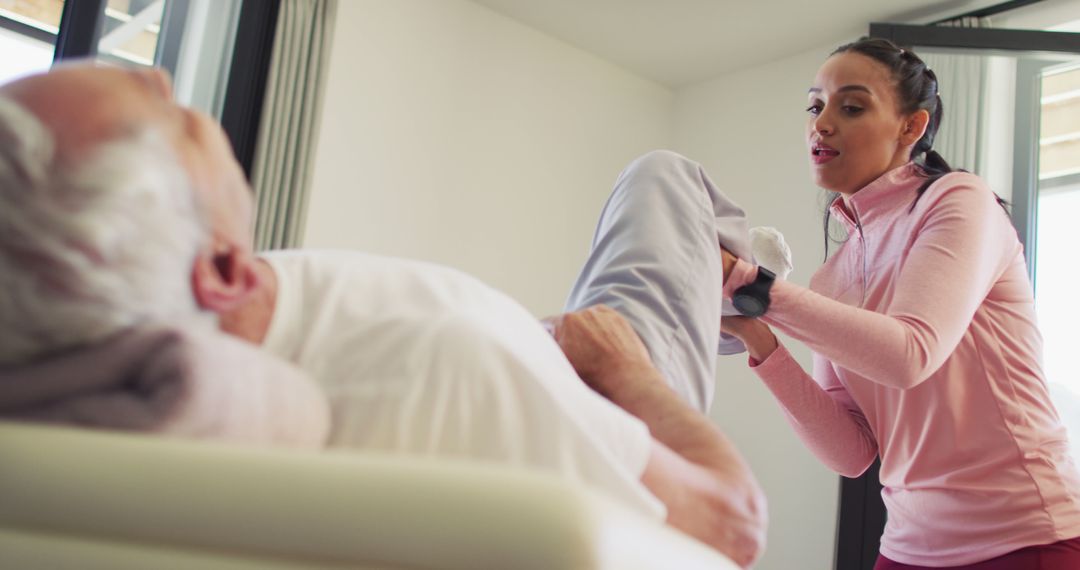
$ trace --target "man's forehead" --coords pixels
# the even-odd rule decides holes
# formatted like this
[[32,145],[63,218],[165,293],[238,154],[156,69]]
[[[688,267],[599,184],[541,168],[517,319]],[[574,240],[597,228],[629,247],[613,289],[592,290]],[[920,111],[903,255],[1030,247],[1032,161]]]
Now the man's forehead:
[[0,93],[13,99],[39,118],[55,136],[61,153],[78,149],[131,130],[136,127],[153,121],[156,95],[152,80],[139,73],[119,68],[78,64],[57,67],[47,73],[29,77],[0,87]]
[[59,96],[82,97],[100,92],[107,92],[119,97],[130,94],[146,88],[140,85],[139,75],[128,70],[85,64],[70,64],[57,66],[48,72],[17,80],[0,88],[5,92],[25,97]]
[[53,71],[17,81],[3,87],[0,93],[13,99],[36,117],[51,134],[55,143],[57,160],[65,162],[78,159],[87,150],[106,140],[131,132],[136,125],[144,121],[146,113],[141,113],[138,95],[133,95],[134,83],[116,71],[86,67],[59,67]]

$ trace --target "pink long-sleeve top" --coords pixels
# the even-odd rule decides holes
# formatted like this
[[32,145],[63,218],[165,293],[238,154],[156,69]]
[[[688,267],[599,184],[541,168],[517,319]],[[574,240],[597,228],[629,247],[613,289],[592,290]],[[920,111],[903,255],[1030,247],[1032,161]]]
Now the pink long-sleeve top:
[[[1033,296],[1016,233],[984,181],[969,173],[950,173],[934,183],[912,207],[918,187],[925,181],[911,163],[890,171],[831,210],[847,227],[850,237],[815,274],[808,289],[784,281],[774,284],[770,309],[763,320],[810,347],[814,353],[813,377],[807,375],[783,346],[754,368],[780,403],[797,434],[828,467],[845,476],[859,476],[880,454],[883,497],[889,514],[880,552],[891,560],[912,565],[947,566],[970,564],[1021,548],[1080,536],[1080,474],[1069,454],[1065,431],[1050,399],[1042,368],[1042,340],[1036,324]],[[727,295],[756,276],[756,267],[739,260],[724,287]]]

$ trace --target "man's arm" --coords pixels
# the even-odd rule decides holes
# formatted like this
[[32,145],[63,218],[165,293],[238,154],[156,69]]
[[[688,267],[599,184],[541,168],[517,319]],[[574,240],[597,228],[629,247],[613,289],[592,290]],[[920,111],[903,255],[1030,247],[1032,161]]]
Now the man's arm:
[[764,495],[745,461],[724,434],[703,415],[693,410],[672,391],[652,363],[642,342],[629,324],[617,313],[608,307],[598,306],[553,318],[553,335],[580,376],[589,386],[645,423],[649,428],[654,439],[652,451],[641,480],[668,508],[668,523],[716,548],[745,568],[760,556],[764,546],[767,515]]

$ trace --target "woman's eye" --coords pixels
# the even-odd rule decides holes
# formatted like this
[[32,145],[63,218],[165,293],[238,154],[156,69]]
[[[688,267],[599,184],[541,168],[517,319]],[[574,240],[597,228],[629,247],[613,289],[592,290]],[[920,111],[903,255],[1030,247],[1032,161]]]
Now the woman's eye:
[[816,115],[820,114],[821,110],[821,105],[816,103],[811,105],[805,110],[812,115]]
[[842,107],[844,112],[849,115],[857,115],[863,111],[863,108],[857,106],[847,105]]

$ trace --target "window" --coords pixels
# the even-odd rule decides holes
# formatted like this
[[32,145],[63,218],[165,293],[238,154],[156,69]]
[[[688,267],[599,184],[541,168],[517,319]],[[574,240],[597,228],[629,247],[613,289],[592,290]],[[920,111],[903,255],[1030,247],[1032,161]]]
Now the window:
[[109,0],[105,6],[100,39],[97,47],[98,59],[153,67],[161,33],[161,26],[166,0]]
[[128,66],[156,66],[168,70],[172,75],[176,101],[201,110],[220,119],[246,172],[250,171],[281,0],[0,0],[0,85],[29,74],[46,71],[57,60],[92,57],[104,63]]
[[1046,375],[1054,401],[1069,432],[1074,454],[1080,464],[1080,363],[1074,355],[1073,330],[1080,315],[1080,302],[1075,293],[1075,284],[1080,278],[1080,268],[1076,263],[1076,245],[1080,243],[1080,66],[1070,65],[1063,68],[1051,69],[1044,73],[1042,81],[1039,153],[1039,176],[1034,273],[1036,301],[1039,322],[1044,338],[1044,361]]
[[0,53],[5,55],[0,60],[0,84],[22,76],[47,70],[52,65],[57,34],[64,2],[60,0],[0,0]]

